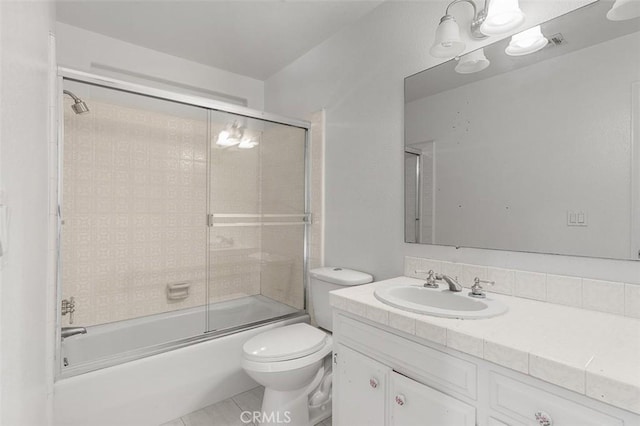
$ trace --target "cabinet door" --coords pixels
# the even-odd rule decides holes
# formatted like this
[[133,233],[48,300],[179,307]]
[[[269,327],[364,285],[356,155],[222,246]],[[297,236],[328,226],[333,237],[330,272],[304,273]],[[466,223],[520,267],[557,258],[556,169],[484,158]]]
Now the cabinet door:
[[469,405],[397,373],[393,372],[390,375],[391,425],[399,426],[475,426],[475,408]]
[[337,345],[336,351],[337,355],[337,363],[335,367],[335,390],[333,408],[333,421],[336,426],[383,426],[385,422],[385,416],[386,386],[390,369],[386,366],[353,350],[342,345]]
[[625,423],[620,419],[578,403],[569,400],[514,379],[491,371],[489,378],[490,390],[490,409],[517,420],[521,424],[544,424],[542,417],[548,418],[554,426],[621,426]]

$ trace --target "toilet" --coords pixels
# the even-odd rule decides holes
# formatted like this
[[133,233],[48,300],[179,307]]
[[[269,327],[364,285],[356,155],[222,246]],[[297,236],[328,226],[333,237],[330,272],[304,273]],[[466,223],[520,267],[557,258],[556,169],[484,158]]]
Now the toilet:
[[308,426],[323,420],[331,414],[331,363],[328,358],[334,346],[331,335],[332,327],[332,313],[329,301],[329,292],[348,286],[365,284],[374,281],[372,276],[362,272],[341,268],[324,267],[311,270],[310,289],[311,299],[318,328],[305,323],[300,323],[269,330],[250,339],[243,346],[242,366],[249,376],[265,387],[260,419],[260,425],[289,424],[295,426]]

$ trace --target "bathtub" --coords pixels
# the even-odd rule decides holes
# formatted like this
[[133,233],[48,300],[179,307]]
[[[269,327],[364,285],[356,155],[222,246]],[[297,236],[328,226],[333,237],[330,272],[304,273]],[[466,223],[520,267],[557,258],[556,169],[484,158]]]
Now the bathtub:
[[[61,358],[66,358],[69,366],[61,367],[60,378],[54,385],[54,425],[59,426],[130,426],[158,425],[255,387],[256,383],[245,374],[240,365],[242,346],[249,338],[269,329],[299,322],[308,322],[308,315],[261,296],[252,296],[209,306],[208,314],[203,308],[195,308],[87,328],[87,334],[66,338],[61,347]],[[284,318],[256,327],[235,329],[241,324],[264,321],[275,317]],[[208,316],[209,322],[218,331],[202,334]],[[186,333],[200,336],[185,340]]]
[[[207,320],[207,312],[202,306],[101,325],[87,327],[87,334],[73,336],[61,342],[61,358],[62,364],[59,376],[63,378],[118,364],[152,354],[164,352],[186,338],[200,339],[245,325],[296,313],[296,309],[260,295],[255,295],[209,305]],[[204,333],[207,323],[211,325],[208,333]]]

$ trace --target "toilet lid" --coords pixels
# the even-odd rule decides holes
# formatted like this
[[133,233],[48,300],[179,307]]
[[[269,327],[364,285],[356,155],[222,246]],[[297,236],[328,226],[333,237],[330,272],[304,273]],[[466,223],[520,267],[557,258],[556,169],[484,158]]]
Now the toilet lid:
[[283,361],[303,357],[318,351],[325,345],[327,335],[323,331],[304,323],[300,323],[273,329],[260,334],[247,341],[243,346],[245,358],[249,360],[262,362],[279,361]]

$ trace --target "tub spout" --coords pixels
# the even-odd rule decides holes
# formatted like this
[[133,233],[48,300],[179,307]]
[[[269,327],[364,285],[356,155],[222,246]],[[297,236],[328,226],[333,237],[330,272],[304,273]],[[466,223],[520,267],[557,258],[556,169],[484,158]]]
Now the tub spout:
[[61,330],[61,338],[64,339],[68,337],[69,337],[80,334],[86,334],[87,332],[85,327],[62,327]]

